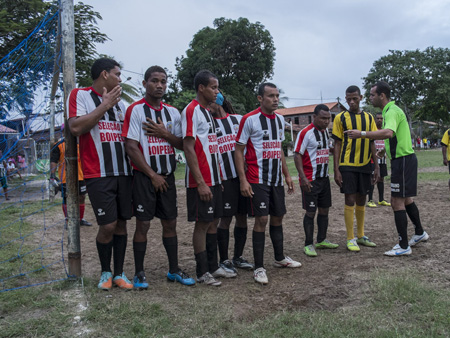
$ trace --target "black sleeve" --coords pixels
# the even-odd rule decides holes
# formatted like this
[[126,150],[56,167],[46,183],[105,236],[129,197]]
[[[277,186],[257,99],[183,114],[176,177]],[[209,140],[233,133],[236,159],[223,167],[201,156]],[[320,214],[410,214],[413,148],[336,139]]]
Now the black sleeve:
[[51,150],[50,158],[50,162],[53,163],[59,163],[60,155],[60,147],[55,145]]

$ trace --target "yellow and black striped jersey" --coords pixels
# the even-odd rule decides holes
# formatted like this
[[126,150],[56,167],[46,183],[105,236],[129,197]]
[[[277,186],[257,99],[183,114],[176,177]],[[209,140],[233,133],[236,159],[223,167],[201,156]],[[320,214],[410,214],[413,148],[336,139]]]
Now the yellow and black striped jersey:
[[345,110],[336,116],[333,123],[332,136],[335,139],[341,141],[341,150],[339,158],[339,164],[340,170],[363,171],[369,171],[370,173],[369,165],[372,154],[370,146],[371,139],[351,139],[344,133],[345,131],[355,129],[363,131],[376,131],[377,129],[374,117],[370,114],[363,111],[357,114]]

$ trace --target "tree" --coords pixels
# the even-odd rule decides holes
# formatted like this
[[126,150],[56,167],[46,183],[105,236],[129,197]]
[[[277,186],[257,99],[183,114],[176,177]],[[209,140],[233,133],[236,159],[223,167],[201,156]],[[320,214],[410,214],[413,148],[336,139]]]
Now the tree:
[[214,28],[206,27],[195,34],[186,55],[176,59],[177,81],[182,90],[192,90],[194,77],[197,72],[202,69],[208,69],[218,76],[220,88],[235,100],[234,105],[242,104],[245,110],[239,113],[245,113],[254,109],[258,104],[255,93],[257,86],[262,82],[266,81],[272,77],[274,63],[275,49],[272,37],[269,31],[259,22],[251,23],[246,17],[235,20],[219,18],[214,20]]
[[382,79],[391,85],[391,96],[398,104],[404,108],[406,114],[412,117],[434,121],[450,122],[450,50],[446,48],[437,48],[429,47],[423,51],[418,50],[408,51],[402,51],[390,50],[390,54],[382,57],[374,63],[367,77],[363,78],[366,91],[366,98],[368,99],[371,86]]

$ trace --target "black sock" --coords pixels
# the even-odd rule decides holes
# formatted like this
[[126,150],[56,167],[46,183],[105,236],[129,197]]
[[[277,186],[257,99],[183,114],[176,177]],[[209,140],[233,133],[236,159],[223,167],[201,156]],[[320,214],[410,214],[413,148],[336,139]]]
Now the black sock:
[[381,203],[384,199],[384,182],[378,182],[377,185],[378,190],[379,194],[379,200]]
[[421,224],[420,218],[419,211],[415,203],[416,202],[414,202],[410,204],[405,206],[406,211],[409,217],[415,228],[415,234],[418,235],[422,235],[424,231]]
[[408,246],[407,229],[407,215],[405,210],[400,210],[398,211],[394,211],[395,224],[399,235],[399,241],[400,247],[405,250]]
[[126,249],[127,243],[127,235],[115,235],[117,234],[113,235],[113,249],[114,271],[114,276],[117,276],[122,275],[123,271],[123,267]]
[[276,261],[280,261],[284,259],[285,258],[284,254],[283,245],[283,230],[282,225],[278,226],[274,226],[270,225],[270,231],[269,231],[273,246],[275,259]]
[[217,230],[217,242],[219,251],[220,259],[221,262],[228,259],[229,239],[230,235],[229,233],[229,229],[225,229],[219,228]]
[[305,214],[304,216],[303,223],[305,234],[305,246],[307,246],[313,244],[314,224],[314,218],[312,218],[308,216]]
[[218,264],[217,243],[217,234],[211,234],[207,233],[206,236],[206,247],[207,255],[208,267],[208,271],[212,273],[216,271],[219,267]]
[[370,185],[370,188],[368,194],[368,199],[369,201],[373,201],[373,197],[374,185]]
[[234,258],[238,258],[242,256],[243,255],[243,251],[246,243],[248,227],[239,227],[235,226],[234,231],[234,238],[235,242],[234,251]]
[[265,232],[259,232],[253,231],[252,236],[253,250],[255,266],[255,269],[257,269],[264,266],[263,262],[264,260],[265,234]]
[[112,241],[108,243],[101,243],[97,241],[96,240],[96,244],[100,261],[102,271],[111,272],[111,268],[110,266],[112,253],[113,241]]
[[146,252],[147,242],[148,241],[142,242],[137,242],[133,241],[133,247],[135,266],[135,274],[136,276],[139,272],[144,271],[144,260]]
[[318,214],[317,219],[318,228],[317,241],[319,243],[325,240],[327,235],[327,230],[329,222],[328,215],[326,215]]
[[206,251],[205,251],[195,254],[196,266],[196,271],[197,277],[201,277],[202,276],[207,272],[208,272],[208,256]]
[[165,248],[167,254],[169,265],[169,272],[171,273],[175,273],[179,271],[178,262],[178,245],[177,236],[172,236],[174,237],[163,237],[163,244]]

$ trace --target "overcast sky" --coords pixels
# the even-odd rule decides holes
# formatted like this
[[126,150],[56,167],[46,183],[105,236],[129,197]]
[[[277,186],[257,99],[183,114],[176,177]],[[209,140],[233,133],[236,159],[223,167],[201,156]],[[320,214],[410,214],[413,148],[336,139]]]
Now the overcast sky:
[[337,1],[327,0],[304,1],[232,0],[224,1],[180,0],[153,1],[149,0],[84,0],[101,13],[103,20],[99,22],[99,28],[113,40],[98,46],[98,53],[111,55],[124,64],[123,81],[131,75],[133,85],[140,85],[143,76],[126,71],[142,73],[151,65],[160,65],[174,72],[175,59],[185,54],[195,33],[207,26],[212,27],[214,18],[223,17],[233,20],[243,16],[253,22],[260,21],[272,35],[276,50],[273,82],[285,91],[285,95],[291,99],[284,104],[288,107],[319,103],[322,94],[323,102],[334,101],[336,97],[344,98],[345,89],[350,85],[362,86],[362,78],[367,75],[374,61],[394,50],[405,50],[424,49],[429,46],[448,48],[450,43],[450,0],[392,0],[388,1],[344,0]]

